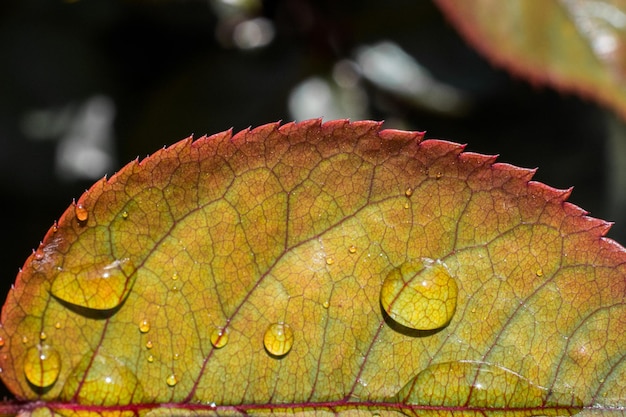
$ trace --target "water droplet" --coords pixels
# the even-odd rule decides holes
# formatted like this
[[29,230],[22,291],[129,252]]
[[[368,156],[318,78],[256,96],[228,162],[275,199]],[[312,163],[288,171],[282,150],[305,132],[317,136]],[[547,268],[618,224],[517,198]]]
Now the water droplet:
[[154,362],[154,358],[153,355],[149,355],[147,359],[147,360],[149,363],[153,363]]
[[407,197],[411,197],[413,193],[413,189],[411,187],[407,187],[405,191],[405,196]]
[[127,211],[123,211],[122,213],[122,217],[125,221],[129,216],[129,215]]
[[436,179],[438,180],[442,178],[443,174],[442,172],[437,172],[436,175]]
[[323,308],[327,309],[331,306],[330,305],[329,301],[324,301],[322,305],[323,307]]
[[23,344],[27,344],[29,342],[29,338],[27,336],[23,336],[22,338],[22,342]]
[[171,290],[174,292],[177,292],[179,289],[178,285],[174,284],[176,285],[173,285]]
[[153,342],[150,340],[148,340],[145,345],[147,349],[152,349],[153,347]]
[[265,348],[269,354],[277,357],[281,357],[287,354],[291,350],[294,340],[294,336],[293,331],[289,325],[280,321],[279,323],[274,323],[269,326],[265,333],[263,341]]
[[27,350],[24,362],[24,373],[29,382],[34,386],[40,388],[46,388],[55,383],[59,375],[61,368],[61,358],[58,352],[53,348],[47,345],[38,344]]
[[39,338],[41,341],[46,340],[47,336],[45,332],[43,331],[41,331],[39,335]]
[[0,348],[5,346],[5,342],[4,338],[0,337]]
[[228,330],[220,327],[214,329],[210,337],[211,344],[216,348],[221,348],[225,346],[228,342],[229,337],[228,334]]
[[426,259],[406,262],[391,271],[384,280],[380,296],[381,305],[392,320],[408,328],[419,330],[432,330],[441,328],[447,325],[453,317],[456,308],[458,288],[456,282],[442,262]]
[[135,268],[128,258],[96,263],[88,263],[72,267],[65,268],[55,276],[50,291],[55,297],[71,304],[85,308],[102,311],[111,310],[120,305],[130,293],[136,277]]
[[178,360],[180,359],[180,355],[179,353],[175,353],[173,357],[174,360]]
[[543,277],[544,274],[542,269],[540,267],[538,270],[537,268],[536,275],[538,277]]
[[166,378],[166,382],[168,386],[173,387],[178,383],[178,381],[175,375],[173,373]]
[[76,204],[75,207],[75,213],[76,217],[79,222],[85,222],[88,218],[89,213],[85,207],[81,204]]
[[441,363],[432,365],[423,370],[399,391],[397,398],[404,403],[418,405],[455,407],[464,406],[495,409],[502,408],[515,408],[522,407],[527,408],[562,405],[567,405],[562,412],[566,415],[574,414],[582,404],[577,398],[572,398],[571,394],[565,395],[554,392],[534,384],[519,374],[502,367],[482,362],[468,361],[459,361]]
[[177,273],[174,273],[172,276],[172,280],[175,281],[179,279],[179,277]]
[[143,387],[132,370],[120,359],[99,353],[94,357],[93,353],[87,353],[69,375],[61,393],[61,400],[68,401],[74,401],[80,404],[88,405],[119,406],[143,402]]
[[327,257],[326,259],[326,263],[327,265],[331,265],[334,264],[335,261],[333,257]]
[[410,204],[407,202],[405,202],[404,207],[405,209],[409,209],[410,208]]
[[357,249],[357,247],[353,245],[351,245],[348,250],[349,252],[349,253],[353,254],[356,253]]
[[143,319],[139,324],[139,331],[142,333],[146,333],[150,331],[150,324],[147,319]]
[[61,329],[62,326],[60,322],[56,322],[54,326],[56,330],[57,329]]

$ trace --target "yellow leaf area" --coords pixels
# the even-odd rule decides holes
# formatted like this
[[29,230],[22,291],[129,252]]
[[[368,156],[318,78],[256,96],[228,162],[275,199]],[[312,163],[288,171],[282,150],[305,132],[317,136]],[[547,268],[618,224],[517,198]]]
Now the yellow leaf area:
[[494,162],[494,158],[466,152],[460,144],[422,138],[421,134],[383,129],[375,122],[310,121],[297,124],[271,124],[232,136],[230,132],[181,142],[127,166],[110,178],[99,181],[65,212],[23,267],[2,311],[0,362],[2,381],[22,401],[21,415],[48,416],[274,415],[357,416],[566,416],[576,414],[623,414],[626,403],[626,304],[626,254],[622,247],[603,237],[609,226],[565,201],[568,194],[531,181],[533,171]]
[[496,63],[535,82],[545,83],[590,97],[610,106],[623,117],[626,117],[626,18],[626,0],[477,0],[471,1],[437,0],[435,1],[470,43]]

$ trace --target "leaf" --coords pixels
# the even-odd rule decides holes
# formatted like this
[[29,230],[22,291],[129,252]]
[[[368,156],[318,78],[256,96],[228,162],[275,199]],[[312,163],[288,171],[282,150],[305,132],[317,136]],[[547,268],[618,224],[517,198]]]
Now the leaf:
[[479,0],[468,2],[449,0],[435,0],[455,26],[471,44],[495,63],[536,83],[546,84],[592,98],[612,107],[622,116],[626,117],[626,18],[626,0],[580,0],[506,1]]
[[178,143],[142,161],[134,161],[111,178],[100,180],[64,213],[23,267],[2,311],[0,363],[3,381],[22,403],[5,404],[1,411],[41,415],[86,416],[285,414],[320,414],[442,416],[624,415],[626,403],[626,362],[625,249],[604,236],[610,224],[586,216],[584,211],[564,201],[569,194],[530,180],[534,171],[495,162],[495,158],[467,152],[459,144],[422,138],[422,134],[383,129],[375,122],[311,121],[298,124],[268,125],[232,136],[230,132]]

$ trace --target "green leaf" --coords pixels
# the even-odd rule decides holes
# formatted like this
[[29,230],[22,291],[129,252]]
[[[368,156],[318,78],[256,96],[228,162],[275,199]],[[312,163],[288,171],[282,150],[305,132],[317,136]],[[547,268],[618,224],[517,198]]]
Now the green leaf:
[[536,83],[546,84],[568,91],[572,91],[610,106],[623,117],[626,117],[626,9],[626,0],[607,1],[601,0],[513,0],[505,1],[477,0],[473,1],[435,0],[454,25],[472,45],[497,64]]
[[0,362],[2,380],[22,403],[5,404],[0,411],[69,416],[235,415],[331,414],[438,416],[624,415],[626,404],[626,308],[625,249],[603,236],[610,226],[565,201],[569,193],[531,181],[533,171],[495,162],[495,158],[463,151],[462,145],[424,138],[418,133],[384,130],[375,122],[311,121],[295,124],[271,124],[231,136],[231,132],[180,142],[127,166],[109,179],[100,180],[63,214],[22,269],[2,311]]

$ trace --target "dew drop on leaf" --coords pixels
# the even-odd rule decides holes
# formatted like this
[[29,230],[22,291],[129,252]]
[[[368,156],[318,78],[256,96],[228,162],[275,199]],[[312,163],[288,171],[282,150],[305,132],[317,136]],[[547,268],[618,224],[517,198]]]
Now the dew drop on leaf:
[[122,214],[122,218],[126,220],[127,218],[128,220],[129,215],[127,211],[123,211]]
[[149,320],[143,319],[139,324],[139,331],[142,333],[146,333],[150,331],[150,323],[147,321]]
[[85,222],[88,218],[89,213],[88,212],[86,208],[81,204],[76,204],[75,207],[75,213],[76,217],[79,222]]
[[0,348],[4,347],[5,343],[4,338],[0,337]]
[[153,342],[149,340],[145,343],[147,344],[145,345],[147,349],[152,349],[153,347]]
[[149,363],[153,363],[154,362],[154,358],[153,355],[149,355],[147,359],[147,360]]
[[291,349],[293,345],[294,339],[293,331],[288,324],[282,322],[278,323],[274,323],[269,326],[265,333],[263,343],[268,353],[276,357],[281,357],[287,354]]
[[326,263],[327,265],[331,265],[334,264],[335,261],[333,257],[327,257],[326,259]]
[[432,330],[441,328],[447,325],[452,318],[456,309],[458,288],[457,283],[443,263],[427,259],[409,261],[392,270],[384,280],[380,295],[381,305],[390,318],[401,325],[416,330]]
[[223,328],[219,327],[214,329],[210,336],[211,344],[216,348],[221,348],[225,346],[228,342],[228,331]]
[[143,387],[130,367],[123,363],[121,359],[98,353],[94,358],[93,352],[85,355],[78,365],[72,371],[66,381],[61,395],[62,399],[68,401],[72,400],[81,404],[96,405],[125,405],[139,402],[143,400]]
[[55,349],[48,345],[39,344],[27,350],[24,362],[24,373],[29,382],[34,386],[40,388],[46,388],[55,383],[59,375],[61,368],[61,358],[59,354]]
[[408,187],[405,191],[405,196],[407,197],[411,197],[413,193],[413,189],[410,187]]
[[128,258],[96,263],[89,262],[75,267],[64,268],[55,277],[50,290],[55,297],[70,304],[93,310],[111,310],[119,306],[125,299],[130,292],[135,278],[134,267]]
[[178,381],[175,375],[173,373],[166,378],[166,382],[168,386],[173,387],[178,383]]
[[323,308],[327,309],[331,306],[330,305],[329,301],[324,301],[322,305],[323,307]]
[[46,340],[47,336],[47,334],[43,331],[41,331],[39,335],[39,338],[41,341]]
[[353,254],[356,253],[357,249],[357,247],[353,245],[351,245],[348,249],[349,253]]
[[534,384],[526,378],[505,368],[487,363],[474,361],[454,361],[431,365],[422,371],[406,385],[400,391],[397,396],[398,400],[408,404],[453,407],[460,406],[502,408],[513,408],[520,407],[529,408],[545,406],[564,406],[556,409],[557,415],[571,415],[580,410],[580,400],[567,394],[560,394]]

